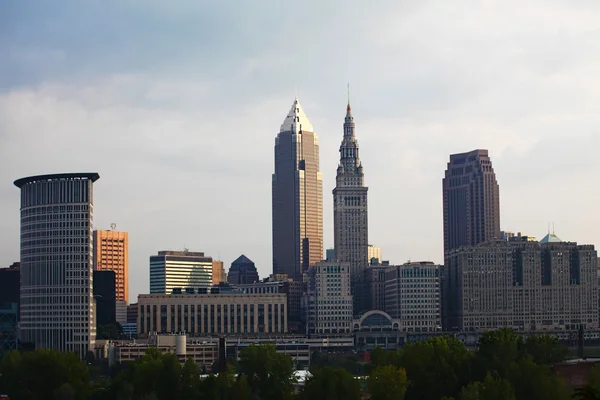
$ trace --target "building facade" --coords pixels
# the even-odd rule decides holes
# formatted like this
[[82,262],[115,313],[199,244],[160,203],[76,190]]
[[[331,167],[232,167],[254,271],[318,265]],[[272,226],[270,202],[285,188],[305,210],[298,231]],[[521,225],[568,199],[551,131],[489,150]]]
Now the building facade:
[[108,270],[114,271],[116,275],[116,300],[128,303],[129,299],[128,282],[128,233],[111,230],[95,230],[93,235],[94,239],[94,269],[99,271]]
[[408,332],[432,332],[441,331],[442,327],[441,304],[440,266],[430,262],[410,262],[402,265],[387,267],[385,271],[385,312],[401,322],[401,330]]
[[213,260],[212,267],[212,283],[213,285],[217,285],[223,282],[227,282],[227,277],[225,272],[224,265],[223,261],[221,261]]
[[444,251],[448,252],[461,246],[471,246],[500,237],[499,187],[496,178],[487,150],[475,150],[470,152],[451,155],[443,180],[444,245]]
[[369,264],[378,264],[382,263],[382,255],[381,248],[373,246],[374,245],[368,245],[368,258]]
[[93,292],[95,301],[96,317],[96,322],[97,326],[112,324],[117,323],[116,314],[116,273],[111,270],[97,270],[93,272]]
[[306,294],[303,301],[306,314],[306,322],[307,332],[313,334],[345,334],[350,333],[353,314],[353,302],[351,292],[350,266],[348,263],[321,261],[309,269],[309,280]]
[[227,278],[227,283],[234,285],[249,284],[254,283],[259,281],[259,276],[254,262],[242,254],[242,255],[235,260],[231,265]]
[[281,334],[287,332],[287,301],[286,294],[222,294],[142,295],[138,295],[138,336],[143,337],[152,332],[165,333],[175,333],[184,332],[193,336],[212,334]]
[[445,267],[444,294],[447,307],[444,318],[445,330],[480,331],[508,327],[523,331],[575,331],[582,324],[586,330],[598,329],[598,288],[596,270],[597,253],[593,246],[561,241],[554,235],[550,235],[538,242],[518,240],[506,241],[497,240],[474,246],[466,246],[452,251],[448,256],[448,263]]
[[350,105],[348,102],[343,129],[343,139],[339,149],[340,159],[337,170],[336,181],[336,186],[333,190],[334,208],[334,240],[335,256],[337,261],[349,263],[350,267],[352,295],[354,303],[353,308],[358,313],[368,308],[366,296],[364,292],[364,269],[369,265],[368,250],[368,199],[367,195],[368,189],[364,184],[364,176],[362,164],[359,155],[359,146],[355,134],[355,124]]
[[298,325],[301,321],[301,301],[306,285],[302,282],[295,281],[287,277],[287,275],[281,274],[279,275],[272,275],[263,281],[250,284],[235,285],[244,293],[252,294],[282,293],[286,295],[288,304],[287,308],[288,312],[288,325],[292,331],[299,329]]
[[18,332],[20,292],[20,271],[19,262],[8,268],[0,268],[0,359],[9,351],[18,349]]
[[156,255],[150,257],[150,294],[172,294],[174,289],[178,289],[183,290],[187,288],[197,289],[200,288],[209,288],[212,284],[212,258],[204,255],[202,252],[192,252],[187,251],[161,251]]
[[297,98],[296,98],[289,113],[281,126],[280,131],[275,141],[275,171],[272,177],[272,214],[273,274],[286,274],[294,280],[302,280],[302,275],[309,267],[323,258],[323,236],[322,177],[319,168],[319,146],[317,137]]
[[365,269],[364,274],[365,290],[368,308],[370,310],[376,310],[385,311],[385,297],[386,271],[389,265],[371,265]]
[[20,305],[21,312],[20,329],[21,340],[33,344],[38,348],[47,348],[75,352],[82,358],[94,349],[95,333],[93,286],[93,183],[100,178],[97,173],[75,173],[34,176],[20,179],[14,182],[21,190],[21,282]]

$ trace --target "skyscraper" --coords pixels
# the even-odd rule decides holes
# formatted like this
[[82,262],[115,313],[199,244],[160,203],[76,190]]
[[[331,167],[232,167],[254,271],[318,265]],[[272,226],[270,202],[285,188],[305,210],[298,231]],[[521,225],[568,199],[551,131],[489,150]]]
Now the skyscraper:
[[480,243],[499,238],[500,232],[499,188],[488,152],[480,149],[465,153],[451,155],[443,181],[444,240],[444,251],[447,252],[461,246],[472,246]]
[[172,294],[174,289],[178,290],[193,289],[208,289],[212,284],[212,275],[213,261],[211,257],[207,256],[202,252],[192,252],[187,250],[181,251],[159,251],[158,255],[150,256],[150,294]]
[[350,267],[351,284],[354,303],[354,311],[358,313],[364,310],[366,300],[363,292],[364,270],[369,265],[368,254],[368,210],[367,193],[368,189],[364,184],[363,168],[359,156],[359,149],[358,142],[355,136],[355,125],[350,105],[348,102],[343,129],[343,139],[339,149],[340,161],[337,169],[336,186],[333,191],[334,203],[334,243],[336,260],[348,263]]
[[89,351],[93,351],[95,342],[95,315],[93,295],[93,253],[92,249],[93,209],[93,182],[99,179],[98,173],[67,173],[27,177],[17,180],[13,183],[21,189],[21,311],[20,329],[21,341],[33,343],[36,347],[76,352],[82,359]]
[[319,168],[319,150],[318,139],[297,98],[282,125],[275,141],[275,171],[272,177],[272,210],[273,270],[274,274],[286,274],[295,280],[300,280],[304,271],[322,259],[323,254],[322,178]]
[[94,239],[94,269],[99,271],[110,270],[115,272],[116,280],[116,301],[123,301],[128,305],[128,233],[111,230],[96,230],[93,235]]

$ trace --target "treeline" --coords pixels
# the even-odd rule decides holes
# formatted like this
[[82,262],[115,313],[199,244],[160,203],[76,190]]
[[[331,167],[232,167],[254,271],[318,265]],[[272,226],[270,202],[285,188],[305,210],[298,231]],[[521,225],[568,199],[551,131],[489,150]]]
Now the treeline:
[[534,336],[524,340],[512,330],[504,329],[483,334],[476,351],[470,351],[457,339],[445,336],[408,344],[398,351],[385,351],[378,349],[371,353],[371,362],[363,365],[360,377],[353,376],[346,368],[340,368],[321,361],[312,364],[312,375],[301,388],[295,385],[293,361],[289,356],[278,354],[272,345],[249,346],[241,352],[240,360],[223,372],[203,377],[199,366],[189,358],[182,366],[175,355],[162,353],[157,349],[151,349],[140,360],[113,368],[110,377],[99,378],[92,368],[73,354],[46,350],[22,353],[10,352],[0,362],[0,393],[7,394],[14,400],[192,400],[200,399],[281,400],[289,399],[310,400],[324,399],[333,400],[528,400],[532,399],[563,400],[574,398],[600,399],[600,368],[593,369],[589,386],[572,394],[562,379],[553,373],[549,365],[564,360],[568,350],[551,336]]

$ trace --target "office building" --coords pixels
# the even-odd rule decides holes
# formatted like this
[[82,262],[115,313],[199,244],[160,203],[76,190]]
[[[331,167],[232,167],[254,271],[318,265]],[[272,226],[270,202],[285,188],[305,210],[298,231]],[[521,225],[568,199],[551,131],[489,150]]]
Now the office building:
[[138,304],[136,303],[132,303],[134,304],[129,304],[127,307],[127,323],[137,323],[138,317]]
[[185,332],[189,335],[226,334],[279,334],[287,332],[287,299],[285,294],[198,294],[164,295],[152,294],[138,296],[139,315],[138,320],[138,333],[140,337],[146,336],[151,332],[174,333]]
[[385,294],[386,274],[386,270],[390,265],[371,265],[365,269],[364,273],[365,291],[367,299],[367,305],[369,310],[376,310],[385,311]]
[[0,268],[0,360],[7,352],[18,349],[18,329],[19,313],[20,291],[20,270],[19,263],[14,263],[10,268]]
[[402,331],[411,332],[429,332],[442,331],[441,310],[440,266],[430,262],[409,262],[402,265],[388,266],[385,271],[385,311],[391,318],[399,320]]
[[227,282],[227,277],[225,272],[224,265],[223,261],[221,261],[213,260],[212,267],[212,284],[214,285],[218,285],[221,283]]
[[187,288],[197,289],[202,288],[206,289],[210,287],[212,283],[212,270],[213,266],[211,257],[206,256],[201,252],[192,252],[186,250],[182,251],[161,251],[156,255],[150,257],[150,294],[172,294],[174,289],[183,290]]
[[20,336],[22,341],[33,343],[36,347],[75,352],[82,358],[94,349],[95,334],[93,281],[93,183],[100,178],[97,173],[69,173],[26,177],[13,182],[21,189],[21,301]]
[[306,285],[302,282],[295,281],[283,274],[273,275],[260,282],[246,284],[236,285],[243,293],[250,294],[282,293],[286,295],[288,304],[287,308],[288,312],[288,324],[291,331],[298,331],[301,320],[301,301]]
[[116,300],[116,312],[115,310],[116,321],[121,325],[126,324],[127,322],[127,304],[123,301],[118,300],[117,302]]
[[499,240],[456,249],[448,254],[443,290],[447,307],[444,314],[444,324],[446,330],[479,331],[508,327],[522,331],[576,331],[581,324],[587,330],[598,330],[598,284],[596,268],[597,253],[593,246],[561,241],[555,234],[549,234],[539,242],[516,240],[505,241]]
[[302,275],[309,267],[323,258],[323,234],[322,177],[319,168],[319,150],[318,139],[297,98],[282,125],[275,141],[275,170],[272,176],[272,225],[273,255],[273,274],[286,274],[294,280],[302,280]]
[[353,314],[349,263],[320,261],[308,270],[309,280],[306,294],[303,300],[306,316],[307,332],[313,334],[349,334]]
[[370,265],[375,264],[380,264],[382,261],[382,257],[381,248],[373,246],[374,245],[368,245],[368,260]]
[[254,283],[259,281],[258,273],[254,262],[242,254],[242,255],[235,260],[231,265],[227,277],[227,282],[232,285],[236,285],[249,284]]
[[350,267],[351,285],[354,304],[353,309],[358,313],[363,311],[368,307],[364,290],[364,269],[369,265],[368,250],[368,189],[364,183],[363,167],[359,155],[359,146],[355,134],[355,124],[351,108],[348,102],[343,128],[343,139],[339,149],[340,159],[337,170],[336,181],[336,186],[333,190],[334,206],[334,244],[336,261],[348,263]]
[[94,269],[99,271],[106,270],[111,270],[115,272],[116,276],[116,300],[128,303],[129,299],[128,284],[128,233],[115,231],[113,223],[113,230],[94,230]]
[[116,273],[111,270],[97,270],[93,272],[93,291],[96,308],[96,322],[97,326],[113,324],[117,321],[116,316]]
[[326,260],[329,261],[335,261],[335,249],[331,248],[327,248],[329,249],[326,249]]
[[500,235],[499,187],[487,150],[475,150],[470,152],[451,155],[443,181],[444,246],[444,251],[448,252],[461,246],[472,246],[490,240],[498,239]]

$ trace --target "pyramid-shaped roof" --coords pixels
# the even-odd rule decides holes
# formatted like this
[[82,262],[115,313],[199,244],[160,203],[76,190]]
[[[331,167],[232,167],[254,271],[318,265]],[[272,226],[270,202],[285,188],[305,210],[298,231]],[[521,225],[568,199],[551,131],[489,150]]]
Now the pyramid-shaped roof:
[[254,264],[254,262],[252,261],[243,254],[242,255],[238,257],[235,261],[232,262],[232,266],[234,264]]
[[541,244],[552,243],[559,243],[563,241],[559,238],[553,233],[548,233],[540,242]]
[[280,132],[285,132],[290,131],[297,134],[301,130],[310,132],[314,132],[313,128],[304,111],[299,102],[298,98],[296,97],[292,106],[287,116],[281,125]]

